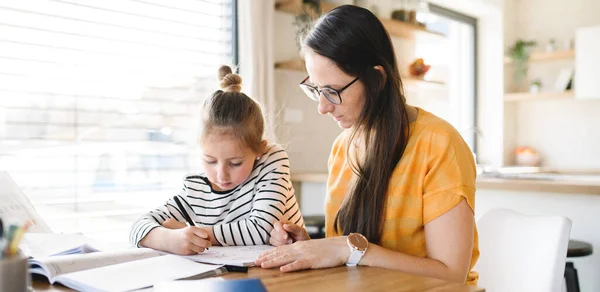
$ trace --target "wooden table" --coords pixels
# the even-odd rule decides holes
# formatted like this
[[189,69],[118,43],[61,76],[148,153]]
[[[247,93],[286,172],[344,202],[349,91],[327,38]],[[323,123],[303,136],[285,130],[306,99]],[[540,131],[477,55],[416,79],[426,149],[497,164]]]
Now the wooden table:
[[[338,291],[459,291],[482,292],[484,289],[432,278],[417,276],[396,271],[369,267],[350,268],[345,266],[336,268],[317,270],[311,270],[289,273],[282,273],[277,269],[269,269],[251,268],[248,273],[227,273],[222,278],[228,279],[251,278],[260,278],[268,291],[283,291],[287,292],[300,291],[308,291],[312,292],[323,291],[331,292]],[[33,283],[34,291],[72,291],[65,287],[60,285],[50,285],[43,281],[35,279]]]

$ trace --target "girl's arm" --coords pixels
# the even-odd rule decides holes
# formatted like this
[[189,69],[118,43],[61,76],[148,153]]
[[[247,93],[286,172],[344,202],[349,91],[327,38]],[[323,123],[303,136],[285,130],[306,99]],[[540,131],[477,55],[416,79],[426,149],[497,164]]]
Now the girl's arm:
[[[245,209],[247,212],[241,212],[227,222],[213,226],[214,237],[220,245],[258,245],[269,244],[270,234],[276,222],[281,221],[290,221],[303,226],[302,217],[294,195],[289,172],[289,160],[285,151],[279,148],[270,151],[266,160],[260,165],[261,169],[256,179],[254,191],[238,199],[243,203],[232,209],[230,213]],[[251,208],[243,208],[249,204]]]
[[[130,231],[130,243],[136,246],[140,247],[140,241],[151,231],[156,228],[159,228],[167,219],[174,219],[180,222],[186,222],[181,212],[172,197],[165,204],[143,215],[134,222]],[[190,212],[191,208],[185,198],[185,192],[182,190],[178,195],[184,206],[186,212]]]

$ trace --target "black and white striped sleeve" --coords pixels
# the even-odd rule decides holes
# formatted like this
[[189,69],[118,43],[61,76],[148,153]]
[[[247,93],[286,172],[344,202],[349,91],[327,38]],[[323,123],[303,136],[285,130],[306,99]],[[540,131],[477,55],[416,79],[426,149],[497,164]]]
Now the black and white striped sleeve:
[[215,237],[220,244],[225,246],[232,245],[260,245],[269,243],[270,233],[273,228],[273,224],[278,221],[284,220],[284,214],[288,197],[293,196],[292,186],[290,179],[289,159],[284,150],[278,147],[275,151],[270,152],[259,173],[257,179],[252,197],[252,206],[249,211],[233,218],[224,224],[214,226],[214,231]]
[[[161,227],[163,222],[170,218],[176,219],[181,222],[186,222],[182,214],[173,198],[170,198],[165,204],[143,215],[133,223],[130,232],[130,243],[131,243],[139,248],[139,242],[152,230],[157,227]],[[184,189],[177,195],[182,203],[185,212],[191,212],[191,207],[189,203],[186,199],[186,193]]]

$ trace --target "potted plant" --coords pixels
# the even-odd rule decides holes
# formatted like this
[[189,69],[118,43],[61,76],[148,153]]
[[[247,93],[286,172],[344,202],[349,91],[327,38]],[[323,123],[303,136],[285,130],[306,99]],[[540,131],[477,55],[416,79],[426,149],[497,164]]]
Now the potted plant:
[[509,48],[508,53],[513,61],[515,67],[513,77],[514,75],[515,87],[520,88],[522,83],[525,76],[527,75],[528,67],[529,49],[537,44],[535,41],[527,41],[520,39],[515,42],[515,44]]
[[542,83],[540,79],[534,79],[531,83],[529,90],[530,93],[532,94],[536,94],[540,92],[541,91]]

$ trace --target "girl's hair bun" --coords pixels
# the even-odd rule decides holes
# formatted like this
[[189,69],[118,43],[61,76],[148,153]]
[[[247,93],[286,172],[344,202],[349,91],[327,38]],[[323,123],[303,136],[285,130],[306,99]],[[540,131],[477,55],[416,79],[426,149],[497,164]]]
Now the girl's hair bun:
[[221,89],[226,92],[241,92],[242,86],[242,77],[237,74],[233,73],[231,67],[226,65],[222,65],[218,71],[218,78]]

